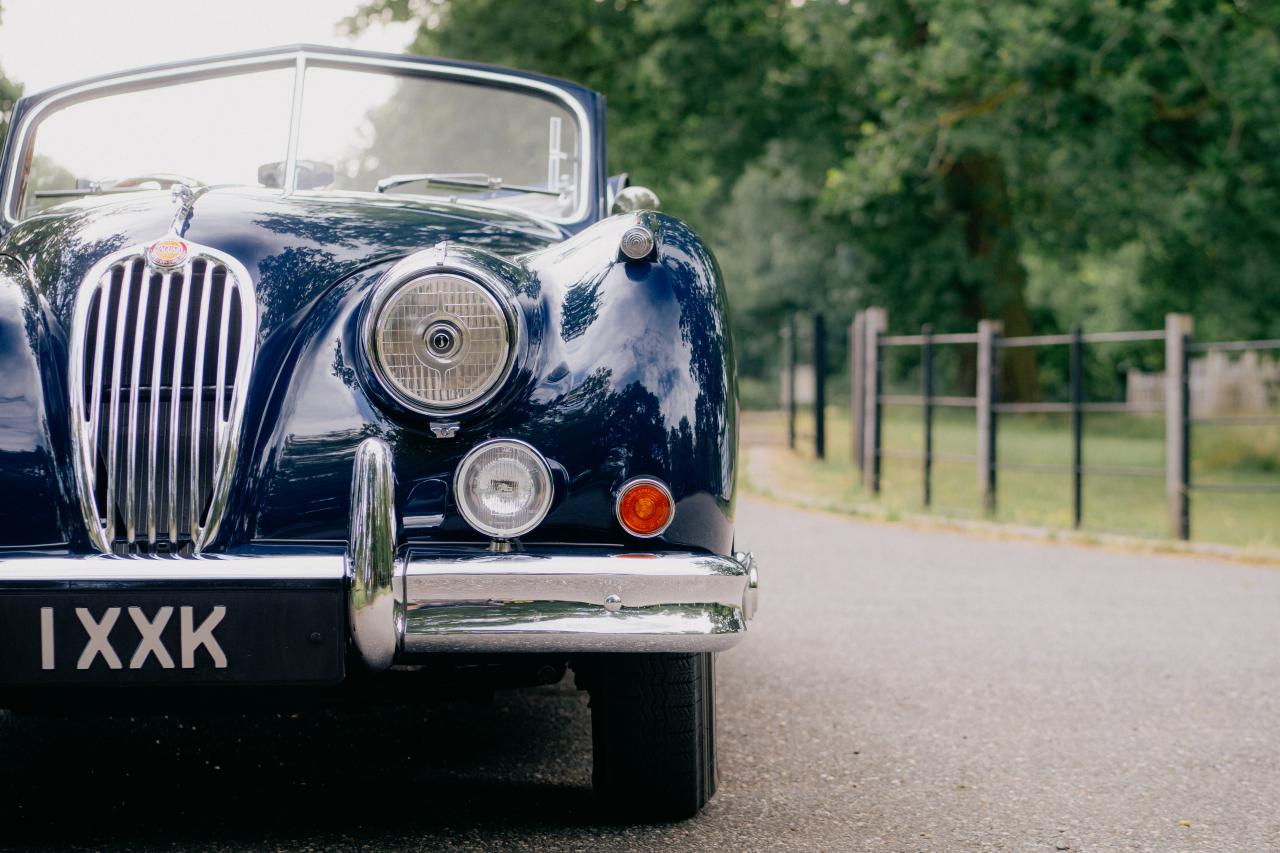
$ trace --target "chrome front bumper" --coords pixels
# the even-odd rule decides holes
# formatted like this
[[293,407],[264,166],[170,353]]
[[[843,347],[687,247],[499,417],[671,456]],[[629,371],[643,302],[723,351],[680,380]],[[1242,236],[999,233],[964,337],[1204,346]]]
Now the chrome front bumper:
[[412,546],[397,548],[393,474],[390,450],[380,439],[368,438],[358,447],[352,480],[350,565],[352,642],[368,666],[378,670],[416,654],[438,652],[550,652],[721,651],[739,642],[756,607],[759,575],[750,554],[636,553],[604,549],[542,548],[506,553]]
[[393,558],[389,587],[372,589],[354,576],[359,561],[340,551],[281,547],[187,558],[47,555],[33,552],[0,555],[0,595],[61,590],[254,589],[273,591],[322,588],[347,590],[350,640],[368,668],[377,670],[427,654],[445,652],[666,652],[721,651],[739,642],[755,609],[757,593],[755,565],[750,555],[723,556],[691,553],[637,553],[590,549],[497,553],[408,547]]
[[490,651],[550,652],[651,651],[681,652],[725,650],[740,640],[755,609],[757,592],[754,563],[748,554],[732,558],[694,553],[560,552],[528,552],[460,557],[412,548],[404,561],[404,627],[400,645],[404,653]]
[[358,450],[353,475],[349,547],[258,546],[231,553],[176,557],[67,556],[36,552],[0,553],[0,594],[37,591],[148,588],[248,589],[345,588],[348,604],[348,634],[353,647],[368,668],[378,670],[439,652],[689,652],[725,650],[740,641],[756,608],[759,577],[751,554],[722,555],[688,552],[628,552],[615,549],[549,545],[502,553],[473,548],[397,545],[393,479],[388,448],[378,439],[367,439]]

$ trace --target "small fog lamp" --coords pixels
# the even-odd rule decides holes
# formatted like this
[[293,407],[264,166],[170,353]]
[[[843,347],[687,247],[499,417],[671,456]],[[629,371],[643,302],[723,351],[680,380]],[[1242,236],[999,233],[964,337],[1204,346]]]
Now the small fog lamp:
[[481,443],[469,452],[457,469],[454,486],[457,503],[463,518],[477,531],[498,539],[515,538],[529,532],[542,522],[550,508],[553,495],[552,475],[548,464],[542,455],[530,445],[514,439],[495,439]]
[[674,501],[668,488],[660,481],[649,478],[637,478],[627,482],[619,492],[616,504],[616,515],[621,525],[630,533],[638,537],[647,538],[658,536],[667,529],[674,517]]

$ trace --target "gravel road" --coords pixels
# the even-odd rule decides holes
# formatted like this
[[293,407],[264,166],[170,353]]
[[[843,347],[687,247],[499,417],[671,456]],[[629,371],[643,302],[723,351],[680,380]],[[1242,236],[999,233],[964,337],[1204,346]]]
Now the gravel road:
[[686,823],[647,828],[598,824],[590,807],[589,709],[572,685],[500,694],[491,706],[447,703],[424,708],[237,718],[70,719],[0,717],[0,844],[11,846],[159,849],[769,850],[1263,850],[1280,848],[1280,568],[978,537],[845,519],[745,499],[740,508],[739,542],[755,550],[763,564],[762,610],[746,642],[719,660],[721,791],[702,816]]

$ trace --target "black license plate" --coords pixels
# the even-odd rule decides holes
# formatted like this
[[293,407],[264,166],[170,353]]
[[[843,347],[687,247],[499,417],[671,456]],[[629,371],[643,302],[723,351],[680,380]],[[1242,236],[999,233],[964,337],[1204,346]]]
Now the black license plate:
[[30,685],[45,684],[172,683],[195,684],[238,683],[274,684],[335,682],[342,678],[345,640],[343,596],[339,590],[211,590],[189,591],[169,589],[132,591],[115,590],[15,593],[0,594],[0,683]]

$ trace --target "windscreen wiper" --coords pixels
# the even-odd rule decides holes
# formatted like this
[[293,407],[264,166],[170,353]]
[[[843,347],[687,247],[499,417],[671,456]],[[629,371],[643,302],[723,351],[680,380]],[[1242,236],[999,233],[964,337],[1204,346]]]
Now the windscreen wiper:
[[424,183],[431,186],[473,190],[508,190],[518,192],[542,194],[559,197],[562,193],[548,188],[504,183],[502,178],[481,173],[414,173],[393,175],[378,181],[375,188],[377,192],[384,193],[393,188],[413,183]]
[[[114,194],[162,189],[169,189],[178,184],[183,184],[190,187],[199,187],[206,186],[200,181],[184,175],[168,173],[146,173],[119,179],[96,181],[78,181],[86,185],[71,188],[36,190],[32,193],[35,198],[72,198],[96,195]],[[159,187],[147,186],[147,184],[159,184]]]

